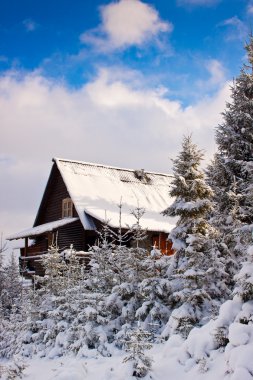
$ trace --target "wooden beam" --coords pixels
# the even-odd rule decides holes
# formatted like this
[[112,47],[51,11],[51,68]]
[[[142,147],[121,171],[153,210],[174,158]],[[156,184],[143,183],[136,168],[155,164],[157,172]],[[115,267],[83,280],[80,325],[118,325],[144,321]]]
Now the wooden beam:
[[28,253],[28,237],[25,237],[25,243],[24,256],[27,257]]

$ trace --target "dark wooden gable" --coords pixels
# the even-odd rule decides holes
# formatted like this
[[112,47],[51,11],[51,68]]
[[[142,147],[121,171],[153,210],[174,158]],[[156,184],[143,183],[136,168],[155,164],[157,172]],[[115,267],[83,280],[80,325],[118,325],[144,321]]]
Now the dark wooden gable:
[[[70,197],[65,184],[59,171],[56,164],[54,163],[50,173],[50,175],[44,192],[40,206],[34,223],[34,227],[45,223],[52,222],[58,220],[62,218],[62,200]],[[73,212],[73,217],[76,217],[78,215],[74,207]]]
[[[34,224],[34,227],[45,223],[56,221],[62,218],[62,201],[66,198],[71,198],[67,190],[66,186],[58,169],[56,163],[54,163],[52,168],[50,174],[42,199]],[[58,237],[57,241],[60,249],[69,248],[70,244],[74,244],[74,248],[78,250],[84,250],[86,247],[85,242],[85,238],[84,229],[79,219],[78,221],[65,226],[59,228],[57,233]],[[78,215],[75,208],[73,204],[73,217],[78,217]],[[42,236],[37,238],[37,241],[41,239],[46,239]]]

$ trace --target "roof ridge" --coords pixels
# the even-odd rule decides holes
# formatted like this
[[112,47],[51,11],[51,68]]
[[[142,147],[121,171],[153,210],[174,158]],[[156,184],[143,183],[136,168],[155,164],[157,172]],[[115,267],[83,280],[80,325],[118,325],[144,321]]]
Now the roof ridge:
[[[136,170],[140,170],[142,169],[137,169],[123,168],[109,165],[105,164],[101,164],[83,161],[78,160],[74,160],[59,158],[55,157],[51,160],[56,163],[60,161],[74,163],[92,166],[98,167],[111,169],[120,170],[131,172],[135,172]],[[164,176],[169,177],[174,177],[172,176],[174,175],[165,173],[150,171],[146,171],[144,168],[144,172],[147,174],[151,174]]]

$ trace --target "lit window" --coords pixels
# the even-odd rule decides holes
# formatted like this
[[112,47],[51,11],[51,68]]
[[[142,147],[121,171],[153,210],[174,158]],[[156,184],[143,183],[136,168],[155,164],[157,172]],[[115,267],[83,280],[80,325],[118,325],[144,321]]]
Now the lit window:
[[70,198],[65,198],[64,200],[63,198],[62,205],[62,218],[72,217],[73,215],[73,204]]

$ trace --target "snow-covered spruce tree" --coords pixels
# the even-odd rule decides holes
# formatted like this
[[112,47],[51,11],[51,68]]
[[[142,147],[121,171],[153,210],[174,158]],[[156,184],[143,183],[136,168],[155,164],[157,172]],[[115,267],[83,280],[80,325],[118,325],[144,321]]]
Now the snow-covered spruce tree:
[[[101,230],[97,232],[98,234],[98,244],[93,246],[90,250],[91,255],[90,268],[91,266],[89,279],[87,283],[90,287],[96,289],[101,292],[105,294],[110,294],[113,287],[119,281],[116,266],[114,266],[114,253],[116,245],[115,244],[115,233],[110,229],[108,220],[105,220]],[[119,273],[120,276],[120,270]]]
[[105,299],[105,308],[108,312],[108,316],[111,335],[111,340],[115,341],[117,345],[121,345],[121,339],[130,329],[136,326],[136,320],[138,320],[141,327],[154,333],[159,334],[167,321],[170,313],[168,306],[168,302],[171,287],[166,276],[166,272],[168,268],[168,257],[152,257],[149,250],[142,248],[143,239],[146,239],[146,231],[141,228],[141,219],[144,212],[142,208],[138,207],[132,212],[137,222],[129,229],[134,236],[130,247],[116,245],[114,252],[114,259],[116,263],[116,272],[120,272],[119,282],[112,288],[111,293]]
[[[253,222],[252,207],[252,191],[253,169],[253,128],[252,124],[253,118],[253,75],[252,71],[253,63],[253,37],[251,37],[249,44],[246,45],[249,65],[244,65],[239,76],[236,78],[232,87],[231,102],[227,104],[226,110],[223,113],[224,122],[218,126],[216,133],[216,141],[218,145],[219,153],[225,160],[227,172],[228,187],[224,189],[226,192],[231,191],[235,180],[237,184],[237,191],[241,196],[239,204],[240,208],[240,220],[244,223],[248,224]],[[225,205],[229,208],[229,202]]]
[[22,286],[21,279],[19,273],[19,269],[17,261],[13,253],[12,253],[6,265],[2,265],[2,270],[0,267],[0,275],[4,281],[3,283],[3,287],[0,294],[0,301],[3,313],[6,317],[11,314],[14,304],[16,308],[20,308],[22,303]]
[[173,311],[164,332],[164,336],[179,331],[183,336],[187,336],[191,328],[196,325],[205,323],[213,314],[227,291],[226,283],[227,277],[222,264],[218,259],[217,250],[215,244],[216,231],[207,223],[207,216],[212,208],[212,190],[205,182],[203,173],[200,169],[200,164],[204,154],[192,142],[191,137],[183,137],[182,150],[173,162],[174,177],[170,194],[175,199],[171,206],[163,214],[178,217],[177,225],[171,232],[168,238],[172,240],[175,253],[171,265],[168,271],[168,276],[171,281],[173,293],[170,300]]
[[133,371],[132,375],[138,378],[142,378],[146,376],[151,369],[152,365],[152,360],[149,356],[145,354],[145,350],[149,350],[152,346],[150,340],[151,334],[147,331],[143,330],[139,325],[138,327],[128,331],[122,341],[126,350],[129,354],[124,358],[123,362],[132,362],[132,371]]
[[[106,325],[108,324],[108,320],[104,317],[105,313],[102,302],[105,296],[97,285],[98,281],[90,281],[92,273],[83,270],[81,263],[77,265],[79,260],[73,247],[60,254],[56,248],[44,259],[45,271],[47,275],[42,283],[42,287],[36,290],[33,296],[36,306],[31,311],[30,328],[26,338],[26,347],[24,347],[24,354],[28,356],[34,353],[52,358],[56,356],[60,356],[70,352],[80,355],[89,348],[96,348],[105,355],[108,355],[105,345],[107,341]],[[57,264],[54,271],[53,268],[53,263]]]
[[141,296],[141,306],[137,309],[136,316],[140,322],[142,320],[142,326],[147,330],[153,332],[153,339],[156,340],[156,336],[161,332],[168,320],[171,310],[169,305],[169,301],[172,291],[170,282],[166,275],[171,257],[161,255],[160,251],[153,248],[152,254],[147,256],[145,259],[145,264],[147,267],[147,276],[139,283],[138,290]]
[[2,273],[4,277],[4,286],[0,295],[0,357],[7,358],[11,358],[12,356],[20,351],[22,343],[22,338],[26,328],[26,319],[27,315],[26,311],[27,303],[27,295],[23,288],[19,272],[17,261],[13,253],[5,266],[2,266]]
[[66,282],[67,278],[64,275],[68,269],[66,263],[64,259],[60,254],[58,246],[53,244],[49,249],[47,254],[43,255],[41,260],[45,271],[45,274],[43,278],[37,279],[40,281],[42,288],[44,288],[45,292],[51,295],[56,296],[59,294],[62,289],[66,288]]
[[[217,232],[216,242],[215,242],[220,260],[223,264],[226,272],[229,274],[230,278],[228,285],[232,292],[234,285],[234,276],[238,270],[238,258],[236,257],[243,255],[244,248],[241,243],[242,239],[242,235],[240,230],[241,222],[239,219],[240,207],[239,208],[240,195],[237,191],[237,185],[235,178],[230,180],[230,184],[228,187],[229,169],[226,165],[226,159],[221,155],[217,153],[211,163],[207,168],[207,182],[212,189],[214,194],[213,201],[213,208],[210,214],[209,222],[216,228]],[[226,187],[227,191],[224,190]]]
[[[125,331],[135,324],[137,319],[141,320],[146,330],[149,326],[149,322],[157,322],[158,326],[158,330],[168,319],[167,297],[170,287],[167,279],[164,278],[168,265],[166,258],[151,258],[150,253],[146,249],[142,248],[142,243],[146,236],[146,232],[141,229],[141,218],[144,212],[142,208],[138,207],[132,212],[137,222],[126,232],[121,227],[121,207],[119,211],[120,226],[117,232],[111,230],[106,223],[100,235],[100,241],[99,245],[92,248],[92,255],[90,276],[87,282],[88,287],[90,291],[99,292],[105,296],[99,305],[98,315],[104,320],[108,320],[107,326],[104,330],[108,338],[108,341],[120,340]],[[132,237],[132,242],[131,247],[126,247],[130,236]]]
[[[247,254],[247,260],[242,263],[242,267],[238,274],[235,277],[236,282],[236,286],[234,292],[234,294],[239,296],[243,302],[246,302],[251,301],[253,307],[253,247],[252,245],[248,247]],[[252,308],[251,322],[253,323],[253,310]]]
[[[113,287],[111,296],[107,298],[107,307],[111,308],[113,304],[119,305],[113,316],[115,326],[115,330],[119,330],[125,325],[130,326],[136,323],[136,312],[140,307],[142,303],[143,297],[140,291],[140,283],[149,276],[149,264],[146,260],[149,254],[146,249],[142,248],[141,244],[146,238],[146,232],[141,227],[141,218],[145,211],[142,208],[138,207],[132,212],[136,220],[135,224],[131,227],[132,237],[132,246],[128,248],[124,246],[124,251],[122,251],[122,247],[118,246],[115,251],[115,258],[117,261],[117,265],[121,270],[123,281]],[[121,337],[121,333],[118,336],[119,339]],[[123,328],[122,333],[124,333],[124,328]]]
[[61,254],[61,256],[67,265],[66,266],[66,271],[64,271],[64,274],[67,278],[67,289],[73,288],[74,286],[79,284],[80,282],[84,277],[84,271],[86,270],[85,265],[82,260],[81,258],[73,247],[73,244],[71,244],[69,249],[65,249]]
[[224,351],[226,373],[227,373],[230,379],[252,379],[253,368],[253,364],[250,359],[253,354],[253,337],[252,333],[253,325],[253,245],[250,245],[247,250],[247,255],[242,264],[242,268],[235,277],[236,285],[233,294],[233,299],[228,300],[222,304],[219,310],[219,314],[216,319],[211,321],[199,329],[194,329],[190,332],[189,336],[184,345],[184,349],[187,353],[184,357],[183,361],[191,360],[191,366],[193,361],[199,364],[203,358],[208,369],[212,362],[212,355],[211,351],[219,349],[219,352]]
[[[59,252],[57,245],[52,245],[47,254],[42,257],[42,262],[45,272],[45,277],[34,276],[34,289],[30,293],[30,300],[28,309],[30,313],[27,324],[28,332],[24,342],[28,345],[24,349],[24,353],[28,356],[31,352],[30,347],[34,353],[39,352],[45,356],[54,345],[56,337],[61,330],[67,318],[64,314],[68,308],[67,302],[68,290],[70,283],[68,268],[63,256]],[[61,320],[63,321],[61,325]]]
[[[232,253],[234,253],[238,262],[245,251],[245,247],[249,242],[249,236],[238,229],[240,223],[242,227],[253,224],[253,205],[252,201],[253,197],[253,96],[253,38],[251,35],[249,42],[245,47],[248,57],[248,64],[243,66],[239,76],[235,79],[231,88],[231,100],[227,105],[223,115],[223,122],[216,128],[216,141],[218,149],[215,159],[208,172],[209,182],[213,189],[215,194],[216,206],[215,214],[216,221],[224,236],[224,242]],[[236,216],[233,212],[234,204],[230,199],[235,187],[237,196],[237,211]],[[236,238],[233,230],[237,228]]]

